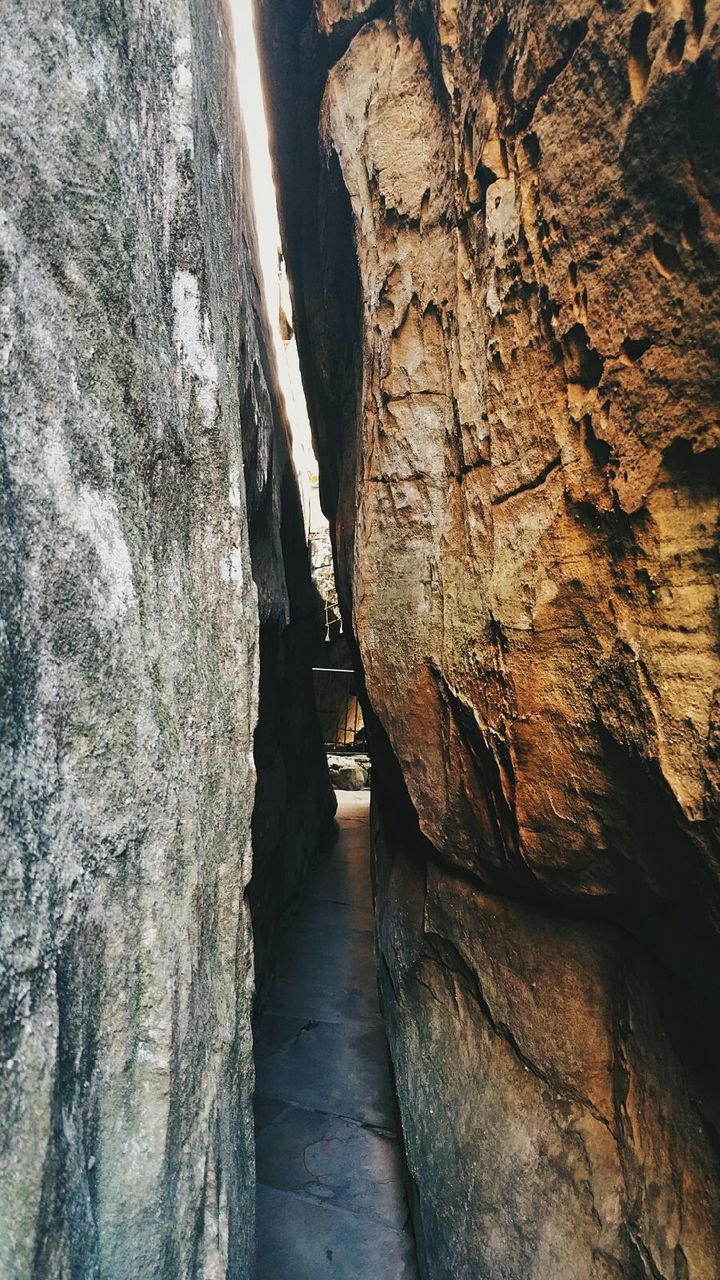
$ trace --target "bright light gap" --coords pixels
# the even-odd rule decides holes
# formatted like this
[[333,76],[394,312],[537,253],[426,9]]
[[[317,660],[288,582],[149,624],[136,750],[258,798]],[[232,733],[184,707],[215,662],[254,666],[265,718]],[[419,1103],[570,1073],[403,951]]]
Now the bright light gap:
[[291,431],[293,456],[300,484],[307,531],[311,532],[319,520],[324,524],[319,508],[317,473],[295,339],[283,340],[280,324],[281,307],[289,318],[291,313],[289,291],[280,256],[281,244],[275,191],[251,0],[230,0],[235,37],[238,91],[248,147],[252,190],[266,309],[274,344],[280,384],[284,397]]

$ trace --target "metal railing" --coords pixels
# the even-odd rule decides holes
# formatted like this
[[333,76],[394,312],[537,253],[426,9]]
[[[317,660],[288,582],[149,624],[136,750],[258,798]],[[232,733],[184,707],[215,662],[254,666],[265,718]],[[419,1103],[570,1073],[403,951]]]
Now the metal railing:
[[365,735],[361,708],[358,698],[354,671],[350,669],[330,668],[312,668],[317,708],[326,750],[341,753],[365,749]]

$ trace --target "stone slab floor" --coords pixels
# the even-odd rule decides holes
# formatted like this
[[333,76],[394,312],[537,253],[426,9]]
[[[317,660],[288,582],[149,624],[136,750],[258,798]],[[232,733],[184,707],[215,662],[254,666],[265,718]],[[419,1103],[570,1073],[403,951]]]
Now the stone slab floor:
[[386,1043],[378,1005],[373,948],[368,829],[369,792],[338,792],[339,839],[296,918],[288,928],[270,996],[258,1030],[256,1120],[258,1196],[258,1280],[417,1280],[417,1270],[404,1190]]

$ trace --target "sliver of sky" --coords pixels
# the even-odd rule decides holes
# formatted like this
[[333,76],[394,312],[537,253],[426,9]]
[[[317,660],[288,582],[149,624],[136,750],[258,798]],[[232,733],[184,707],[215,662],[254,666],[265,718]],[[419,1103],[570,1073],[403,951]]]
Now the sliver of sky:
[[261,266],[267,311],[276,351],[279,376],[292,431],[294,459],[299,475],[307,521],[310,478],[317,468],[312,451],[309,423],[301,381],[295,340],[285,343],[280,335],[279,314],[281,302],[289,317],[290,305],[286,283],[281,282],[278,266],[280,235],[263,95],[253,22],[252,0],[231,0],[235,38],[238,90],[248,146]]

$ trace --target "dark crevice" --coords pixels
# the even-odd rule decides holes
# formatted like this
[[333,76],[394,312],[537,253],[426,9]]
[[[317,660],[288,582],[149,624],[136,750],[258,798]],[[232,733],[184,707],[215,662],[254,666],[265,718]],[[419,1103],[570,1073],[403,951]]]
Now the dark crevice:
[[652,338],[643,338],[633,339],[627,336],[622,343],[622,353],[633,363],[640,359],[650,348],[653,345]]
[[561,466],[561,457],[558,453],[554,458],[550,460],[537,476],[531,480],[523,483],[512,490],[501,494],[493,498],[493,505],[500,505],[513,498],[542,486],[552,472]]
[[509,39],[509,26],[507,16],[503,15],[499,22],[494,26],[486,41],[480,65],[480,76],[485,79],[492,90],[497,89]]
[[602,378],[604,363],[603,356],[591,345],[589,336],[583,324],[577,323],[560,339],[568,382],[577,384],[587,390],[597,386]]
[[529,128],[538,105],[556,81],[566,69],[587,36],[588,22],[586,18],[580,18],[572,21],[558,33],[559,41],[563,47],[563,52],[543,73],[534,89],[523,104],[518,106],[513,115],[512,121],[514,131],[521,133]]
[[639,104],[643,100],[650,71],[651,63],[647,47],[652,23],[652,15],[646,11],[641,11],[633,21],[630,34],[628,66],[631,93],[634,101]]
[[391,17],[394,11],[394,0],[376,0],[370,3],[365,11],[357,17],[337,22],[328,36],[321,40],[326,77],[329,72],[343,57],[356,35],[369,23],[378,19]]

